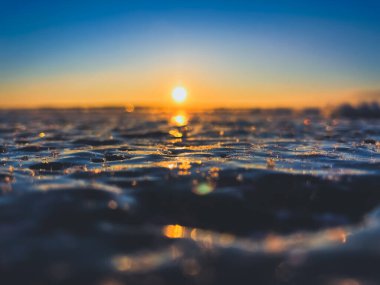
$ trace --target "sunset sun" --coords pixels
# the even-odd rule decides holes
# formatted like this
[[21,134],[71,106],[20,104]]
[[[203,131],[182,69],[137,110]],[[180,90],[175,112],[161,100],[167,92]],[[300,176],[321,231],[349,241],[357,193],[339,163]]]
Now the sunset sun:
[[174,88],[172,92],[172,96],[173,100],[177,103],[182,103],[186,100],[187,96],[187,91],[184,87],[180,86]]

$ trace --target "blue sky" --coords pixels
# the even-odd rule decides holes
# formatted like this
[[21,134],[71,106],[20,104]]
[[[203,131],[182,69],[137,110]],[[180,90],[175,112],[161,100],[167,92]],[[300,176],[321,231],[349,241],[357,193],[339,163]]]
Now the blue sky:
[[[120,87],[127,101],[139,101],[128,93],[126,86],[134,86],[134,94],[138,92],[144,81],[157,87],[159,69],[166,69],[165,77],[169,81],[193,79],[195,85],[205,85],[199,89],[212,90],[212,85],[226,85],[224,90],[238,90],[243,101],[255,100],[254,90],[261,92],[284,88],[313,95],[313,91],[339,93],[379,90],[380,68],[380,30],[380,1],[285,1],[235,1],[144,1],[38,1],[2,1],[0,12],[0,98],[12,103],[9,93],[20,101],[30,95],[29,90],[47,81],[60,82],[69,76],[76,75],[82,84],[80,90],[92,88],[83,85],[91,74],[104,74],[104,78],[116,73],[134,74],[133,82],[120,78]],[[54,84],[47,89],[38,89],[48,97],[48,92],[54,91]],[[140,91],[147,98],[147,87]]]

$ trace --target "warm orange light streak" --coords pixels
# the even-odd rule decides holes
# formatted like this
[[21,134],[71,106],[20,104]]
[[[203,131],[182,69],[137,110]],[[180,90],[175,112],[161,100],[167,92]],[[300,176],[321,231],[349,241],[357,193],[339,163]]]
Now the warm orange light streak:
[[185,228],[179,225],[169,225],[165,227],[164,226],[163,233],[164,235],[169,238],[183,238],[185,235]]

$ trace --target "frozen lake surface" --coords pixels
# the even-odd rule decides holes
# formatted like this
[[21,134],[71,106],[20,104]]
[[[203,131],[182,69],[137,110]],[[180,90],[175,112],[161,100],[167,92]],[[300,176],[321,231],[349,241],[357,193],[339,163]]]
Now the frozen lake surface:
[[39,284],[104,285],[141,284],[154,285],[219,284],[372,285],[380,283],[380,197],[380,120],[323,116],[316,110],[298,112],[287,110],[224,110],[189,112],[140,109],[130,112],[121,109],[0,111],[0,284]]

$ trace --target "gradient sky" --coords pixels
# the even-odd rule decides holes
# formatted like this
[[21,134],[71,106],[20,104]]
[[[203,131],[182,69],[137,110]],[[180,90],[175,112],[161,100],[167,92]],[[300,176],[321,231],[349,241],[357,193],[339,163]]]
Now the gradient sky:
[[165,105],[170,103],[170,91],[178,84],[184,85],[189,91],[188,106],[234,106],[238,107],[309,106],[323,106],[347,101],[380,100],[380,0],[318,0],[297,0],[217,1],[205,0],[171,1],[152,0],[64,1],[35,1],[2,0],[0,11],[0,107],[76,106],[115,105],[128,103],[150,105]]

